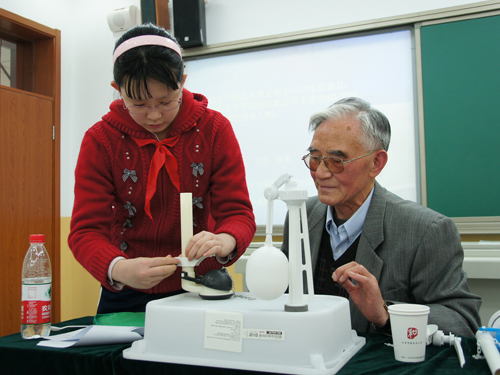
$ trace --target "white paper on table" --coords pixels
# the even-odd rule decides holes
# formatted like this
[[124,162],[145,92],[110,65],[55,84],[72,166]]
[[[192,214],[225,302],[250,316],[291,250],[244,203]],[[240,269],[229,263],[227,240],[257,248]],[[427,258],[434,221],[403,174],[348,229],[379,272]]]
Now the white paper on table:
[[110,326],[92,325],[82,329],[59,335],[46,337],[45,340],[39,342],[37,345],[40,346],[56,348],[64,348],[80,346],[85,346],[111,344],[127,343],[135,341],[143,338],[144,328],[142,327],[116,326]]

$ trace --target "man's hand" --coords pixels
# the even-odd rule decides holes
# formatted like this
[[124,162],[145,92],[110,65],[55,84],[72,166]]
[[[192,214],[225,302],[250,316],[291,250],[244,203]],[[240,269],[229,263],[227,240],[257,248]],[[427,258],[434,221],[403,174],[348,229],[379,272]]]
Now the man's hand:
[[216,255],[223,258],[228,256],[236,247],[236,241],[233,236],[226,233],[215,234],[207,231],[202,231],[191,238],[186,247],[185,255],[190,261],[194,259],[199,259],[203,256],[208,257],[212,255]]
[[[332,276],[333,280],[345,288],[354,303],[367,320],[379,327],[383,327],[389,318],[389,314],[384,307],[384,301],[381,294],[377,279],[372,274],[367,271],[365,267],[355,262],[351,262],[342,266],[335,270]],[[351,280],[356,280],[356,286]]]
[[164,279],[170,276],[176,271],[179,260],[168,255],[167,257],[143,258],[123,259],[118,261],[114,266],[112,272],[112,276],[113,280],[124,284],[136,289],[149,289],[157,285]]

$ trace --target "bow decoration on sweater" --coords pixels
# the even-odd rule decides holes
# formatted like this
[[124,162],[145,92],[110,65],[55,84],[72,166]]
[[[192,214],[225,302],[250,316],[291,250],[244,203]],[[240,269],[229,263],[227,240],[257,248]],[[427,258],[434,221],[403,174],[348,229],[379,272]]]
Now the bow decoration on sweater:
[[135,207],[133,206],[131,202],[127,201],[124,207],[129,212],[129,216],[134,216],[134,212],[136,212],[137,211]]
[[125,167],[122,178],[124,182],[130,177],[133,182],[136,183],[138,179],[136,173],[136,171],[134,170],[131,171],[126,168]]
[[127,219],[126,220],[123,225],[123,228],[127,227],[132,228],[133,226],[132,222],[129,218]]
[[201,202],[203,201],[203,197],[193,197],[192,202],[194,203],[192,204],[198,207],[198,208],[203,209],[203,204]]
[[200,176],[204,174],[204,167],[203,163],[195,164],[197,163],[192,163],[191,166],[193,168],[193,172],[192,172],[195,177],[199,176],[198,175],[199,172]]

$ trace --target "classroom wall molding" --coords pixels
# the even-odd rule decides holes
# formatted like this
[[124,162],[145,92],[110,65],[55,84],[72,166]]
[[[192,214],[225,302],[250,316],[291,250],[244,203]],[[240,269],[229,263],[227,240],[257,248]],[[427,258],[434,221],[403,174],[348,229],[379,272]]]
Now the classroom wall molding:
[[[482,241],[478,242],[462,242],[462,246],[464,250],[464,258],[463,267],[469,279],[499,279],[500,277],[498,271],[500,268],[500,241]],[[265,242],[252,242],[243,257],[237,262],[245,263],[250,255],[256,250],[265,245]],[[238,271],[242,273],[244,278],[245,267],[240,264],[237,265]],[[281,245],[281,242],[273,242],[273,246],[280,249]]]
[[485,241],[483,242],[463,242],[462,245],[464,249],[464,258],[463,267],[469,279],[500,279],[499,271],[500,267],[500,241],[491,242]]
[[496,217],[458,217],[452,218],[461,234],[500,234],[500,217]]

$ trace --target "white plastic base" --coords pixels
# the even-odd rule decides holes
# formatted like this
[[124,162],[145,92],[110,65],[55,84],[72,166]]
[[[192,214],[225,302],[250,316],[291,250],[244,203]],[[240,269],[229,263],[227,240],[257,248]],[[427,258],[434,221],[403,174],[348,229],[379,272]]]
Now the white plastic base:
[[254,299],[250,293],[239,293],[229,300],[202,300],[197,294],[187,293],[148,303],[146,310],[145,331],[144,339],[134,342],[131,348],[124,350],[123,356],[128,359],[151,361],[290,374],[334,374],[343,367],[366,342],[364,337],[359,337],[351,327],[348,299],[339,297],[318,295],[312,301],[308,301],[308,312],[284,312],[284,306],[288,301],[287,293],[276,300],[268,301]]

